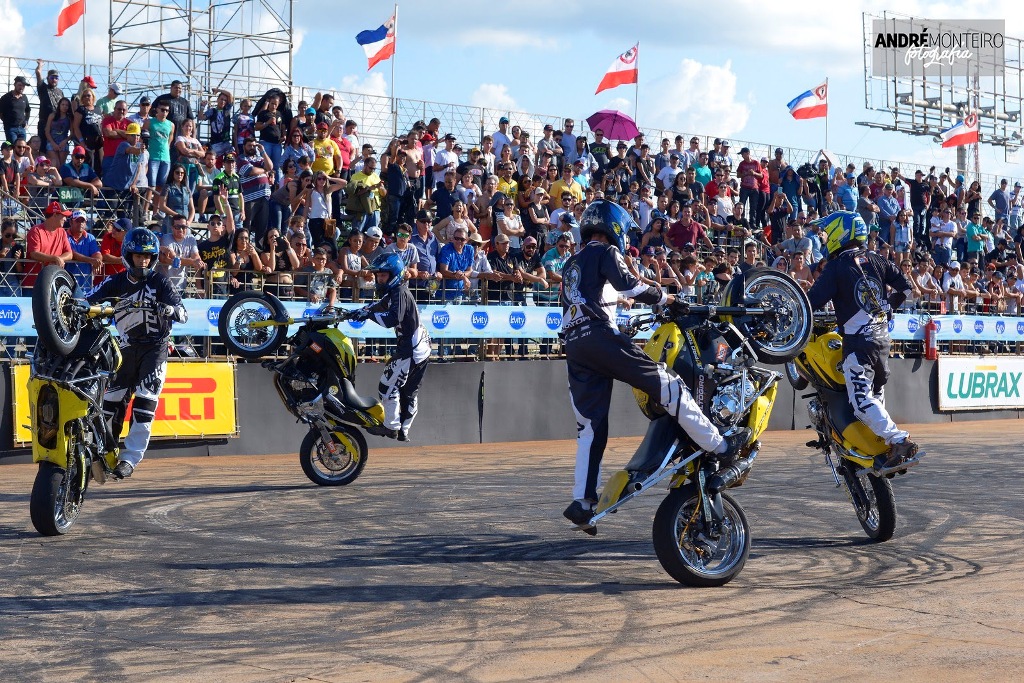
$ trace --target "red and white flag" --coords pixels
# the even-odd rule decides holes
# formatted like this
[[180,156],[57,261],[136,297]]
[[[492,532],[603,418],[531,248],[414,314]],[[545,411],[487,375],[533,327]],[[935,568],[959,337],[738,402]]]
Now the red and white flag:
[[604,90],[628,84],[635,84],[638,80],[638,43],[616,59],[602,79],[595,93],[596,95]]
[[979,142],[979,121],[976,113],[970,113],[963,120],[940,134],[942,141],[941,147],[945,148],[956,147]]
[[81,19],[85,12],[86,8],[86,0],[63,0],[63,4],[57,19],[57,31],[56,36],[62,36],[66,30],[74,25]]

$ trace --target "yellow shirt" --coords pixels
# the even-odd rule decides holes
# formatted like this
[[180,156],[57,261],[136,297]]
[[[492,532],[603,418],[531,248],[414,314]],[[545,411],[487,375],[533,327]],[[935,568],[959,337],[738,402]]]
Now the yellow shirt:
[[581,185],[574,180],[566,183],[561,178],[552,184],[549,193],[551,201],[555,204],[554,208],[563,208],[561,198],[563,193],[567,192],[573,195],[577,202],[583,201],[584,193]]
[[335,142],[329,138],[322,140],[315,140],[311,143],[314,151],[314,159],[311,165],[312,172],[324,172],[330,175],[335,172],[334,159],[335,154],[340,155],[340,150]]
[[349,191],[353,192],[362,187],[374,188],[367,193],[367,206],[369,211],[379,211],[381,203],[381,177],[375,172],[369,175],[362,171],[352,175],[350,179]]
[[518,192],[518,185],[516,181],[512,180],[506,181],[503,179],[499,179],[498,187],[498,191],[503,193],[513,200],[516,199]]

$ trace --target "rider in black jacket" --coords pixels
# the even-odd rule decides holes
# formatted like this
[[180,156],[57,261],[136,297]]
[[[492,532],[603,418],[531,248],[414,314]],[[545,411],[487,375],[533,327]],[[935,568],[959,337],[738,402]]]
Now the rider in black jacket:
[[379,385],[379,396],[385,412],[384,435],[403,441],[409,441],[409,431],[417,412],[417,395],[431,351],[429,335],[420,323],[419,313],[414,297],[404,282],[405,267],[401,255],[393,252],[376,257],[369,267],[375,276],[377,293],[381,299],[355,311],[355,320],[370,319],[382,327],[395,328],[396,348],[382,374]]
[[131,425],[113,475],[119,479],[129,477],[143,458],[150,439],[152,425],[166,373],[168,345],[172,321],[187,322],[187,316],[178,291],[164,275],[154,270],[159,253],[159,242],[152,232],[144,228],[135,228],[127,233],[122,244],[122,259],[126,270],[105,279],[87,298],[90,303],[117,300],[114,322],[117,329],[123,361],[104,395],[103,409],[105,417],[110,421],[114,444],[108,444],[108,450],[116,451],[128,404],[134,396]]
[[891,447],[883,468],[894,467],[916,455],[919,446],[909,439],[909,433],[896,426],[884,406],[883,388],[889,376],[888,359],[891,342],[888,331],[888,323],[892,316],[892,311],[903,303],[912,290],[912,284],[891,261],[877,254],[866,251],[863,246],[869,231],[862,218],[855,212],[839,211],[817,221],[827,236],[827,247],[830,257],[823,271],[808,293],[812,308],[817,309],[832,301],[843,342],[843,369],[849,396],[855,415]]
[[577,420],[577,450],[573,501],[562,514],[589,534],[597,531],[590,523],[598,499],[597,490],[600,466],[608,435],[608,416],[613,380],[620,380],[647,393],[671,414],[700,447],[711,453],[733,454],[749,439],[749,430],[744,428],[723,436],[702,412],[684,383],[662,363],[657,363],[642,352],[615,324],[615,310],[619,293],[640,303],[673,307],[686,305],[656,285],[646,285],[629,272],[623,259],[624,236],[632,226],[632,220],[622,208],[612,202],[601,200],[591,203],[581,218],[580,227],[584,247],[567,261],[562,271],[561,303],[563,307],[562,332],[564,336],[571,403]]

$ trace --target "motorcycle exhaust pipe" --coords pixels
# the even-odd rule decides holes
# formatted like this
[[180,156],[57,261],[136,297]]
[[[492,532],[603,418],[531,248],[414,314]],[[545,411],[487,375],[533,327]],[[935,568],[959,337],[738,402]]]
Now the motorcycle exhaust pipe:
[[708,482],[707,489],[710,494],[714,495],[728,488],[734,484],[742,477],[750,471],[759,452],[757,449],[753,449],[747,457],[739,460],[727,468],[716,473]]

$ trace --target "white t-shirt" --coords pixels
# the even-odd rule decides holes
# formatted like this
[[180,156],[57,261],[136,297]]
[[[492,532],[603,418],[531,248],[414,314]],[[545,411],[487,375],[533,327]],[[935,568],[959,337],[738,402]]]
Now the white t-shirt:
[[505,146],[511,144],[511,139],[502,132],[498,131],[492,134],[493,143],[494,143],[493,153],[496,158],[500,158],[502,150]]
[[[951,250],[953,241],[953,237],[934,237],[937,232],[947,232],[956,233],[956,224],[951,221],[943,223],[941,219],[932,223],[930,231],[933,237],[933,246],[940,246]],[[944,284],[946,279],[944,275]]]
[[661,181],[662,187],[669,188],[673,185],[675,178],[679,173],[683,172],[683,169],[680,165],[674,168],[670,165],[665,167],[657,174],[656,178]]
[[458,165],[459,159],[458,155],[454,150],[440,149],[435,153],[434,160],[434,166],[439,165],[447,168],[440,171],[435,170],[434,175],[435,181],[443,180],[443,174],[449,171],[455,171]]

